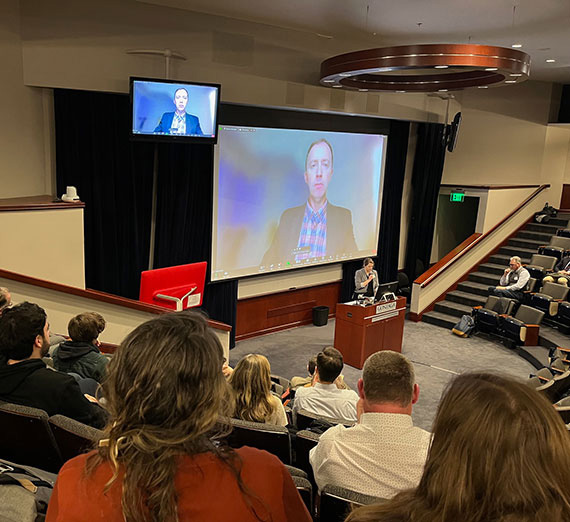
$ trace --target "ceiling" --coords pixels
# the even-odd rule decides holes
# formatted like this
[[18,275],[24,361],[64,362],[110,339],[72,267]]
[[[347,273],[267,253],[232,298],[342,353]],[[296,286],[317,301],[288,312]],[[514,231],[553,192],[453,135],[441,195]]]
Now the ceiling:
[[[471,43],[509,47],[514,44],[522,44],[521,50],[531,55],[531,79],[570,84],[570,0],[286,0],[245,0],[241,2],[234,0],[138,0],[147,3],[216,15],[278,27],[316,34],[346,46],[344,53],[366,47],[428,43]],[[555,63],[547,63],[546,59],[554,59]]]

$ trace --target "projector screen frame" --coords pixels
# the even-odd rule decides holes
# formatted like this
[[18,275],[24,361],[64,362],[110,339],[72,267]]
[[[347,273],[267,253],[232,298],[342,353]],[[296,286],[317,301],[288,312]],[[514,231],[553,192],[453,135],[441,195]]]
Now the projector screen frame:
[[[325,113],[325,111],[310,111],[298,110],[291,112],[306,113],[310,118],[313,114],[326,117],[331,116],[339,122],[342,117],[348,124],[348,119],[370,120],[387,124],[387,128],[382,125],[378,128],[362,127],[347,129],[338,125],[321,125],[318,120],[310,126],[301,125],[292,127],[282,121],[277,121],[275,125],[251,123],[220,121],[227,118],[219,118],[217,135],[221,134],[219,128],[225,126],[234,126],[253,127],[265,129],[272,129],[355,134],[366,134],[383,137],[382,154],[380,162],[380,180],[378,190],[378,199],[375,229],[377,233],[373,252],[367,252],[354,256],[343,258],[337,258],[324,261],[305,263],[284,268],[261,271],[253,273],[231,275],[227,277],[215,278],[214,273],[218,237],[214,230],[217,225],[218,193],[218,184],[220,151],[219,146],[215,148],[214,154],[213,185],[212,226],[210,268],[208,275],[210,283],[224,282],[271,275],[282,275],[299,270],[322,267],[362,260],[368,257],[375,258],[378,254],[377,249],[382,217],[382,212],[386,166],[388,152],[389,130],[389,120],[382,118],[353,116],[336,113]],[[250,108],[265,111],[288,113],[288,109],[272,108],[264,108],[256,106]],[[248,106],[237,105],[232,108],[231,104],[223,103],[221,109],[234,108],[242,109]]]
[[[185,143],[214,145],[217,144],[218,138],[219,120],[221,101],[221,84],[217,83],[202,82],[185,80],[176,80],[145,77],[129,76],[129,106],[130,110],[129,117],[129,138],[133,141],[138,141],[164,143]],[[213,124],[214,136],[199,136],[185,135],[163,134],[142,134],[133,132],[134,120],[134,81],[168,84],[173,84],[191,87],[210,87],[216,89],[216,105]]]

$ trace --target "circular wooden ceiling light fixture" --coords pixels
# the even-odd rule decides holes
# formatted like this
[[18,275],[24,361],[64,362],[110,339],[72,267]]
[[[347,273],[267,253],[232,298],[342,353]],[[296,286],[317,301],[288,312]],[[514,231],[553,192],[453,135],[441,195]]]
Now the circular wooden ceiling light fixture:
[[530,55],[516,49],[482,45],[460,44],[424,44],[370,49],[358,51],[335,56],[322,62],[320,83],[324,86],[366,91],[428,92],[447,91],[478,87],[482,88],[519,83],[528,79],[530,72]]

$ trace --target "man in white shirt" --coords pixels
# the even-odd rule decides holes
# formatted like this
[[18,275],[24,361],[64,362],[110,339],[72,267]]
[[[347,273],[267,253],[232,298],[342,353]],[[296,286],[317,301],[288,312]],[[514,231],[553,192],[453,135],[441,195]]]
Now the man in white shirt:
[[339,389],[335,383],[343,368],[343,358],[341,353],[333,347],[327,347],[316,356],[315,383],[313,387],[300,387],[296,392],[293,407],[294,417],[299,409],[303,409],[312,413],[322,416],[343,419],[349,421],[356,421],[356,405],[358,401],[358,396],[353,390]]
[[522,301],[524,295],[523,291],[527,284],[530,278],[530,273],[522,265],[520,256],[513,256],[510,260],[508,269],[506,268],[499,282],[499,286],[493,287],[489,287],[489,291],[490,295],[494,295],[500,297],[506,297]]
[[421,478],[430,443],[430,433],[413,425],[411,416],[412,408],[419,398],[419,388],[415,381],[413,366],[403,355],[391,351],[381,351],[372,355],[366,360],[363,370],[363,376],[358,382],[359,399],[358,406],[358,423],[350,429],[338,424],[321,435],[319,443],[310,453],[310,459],[318,489],[322,490],[327,485],[337,485],[360,493],[389,499],[402,490],[417,487]]

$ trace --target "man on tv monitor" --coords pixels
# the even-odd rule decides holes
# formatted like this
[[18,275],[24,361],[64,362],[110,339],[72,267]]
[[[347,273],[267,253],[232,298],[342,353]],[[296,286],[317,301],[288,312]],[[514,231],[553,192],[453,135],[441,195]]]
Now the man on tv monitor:
[[154,130],[155,133],[161,133],[175,135],[203,135],[198,117],[187,113],[186,108],[189,97],[188,91],[184,88],[179,88],[175,91],[173,100],[176,108],[175,112],[167,112],[163,114],[158,125]]
[[354,237],[351,210],[330,204],[327,199],[327,189],[333,174],[333,150],[331,145],[325,138],[310,144],[306,157],[304,179],[309,191],[307,202],[303,205],[285,210],[281,216],[272,244],[263,257],[261,264],[265,266],[290,261],[301,261],[307,259],[354,252],[358,250]]

